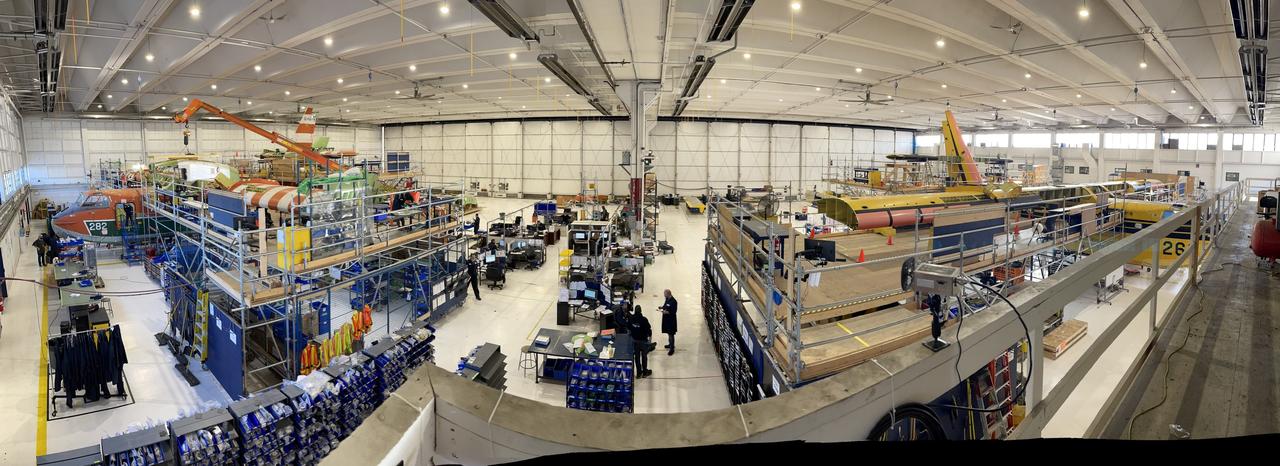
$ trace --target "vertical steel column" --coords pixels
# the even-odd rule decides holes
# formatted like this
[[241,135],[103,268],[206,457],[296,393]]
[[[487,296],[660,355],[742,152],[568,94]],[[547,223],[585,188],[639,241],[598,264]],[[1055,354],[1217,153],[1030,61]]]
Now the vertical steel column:
[[[1158,280],[1161,274],[1160,269],[1160,246],[1163,241],[1159,241],[1153,244],[1151,251],[1152,253],[1152,286]],[[1150,305],[1150,329],[1153,335],[1156,330],[1157,322],[1156,312],[1157,311],[1158,291],[1152,294]]]
[[1201,208],[1198,203],[1194,209],[1194,214],[1192,220],[1191,244],[1192,248],[1190,261],[1191,261],[1189,280],[1189,284],[1194,287],[1198,285],[1198,280],[1200,261],[1200,255],[1201,221]]

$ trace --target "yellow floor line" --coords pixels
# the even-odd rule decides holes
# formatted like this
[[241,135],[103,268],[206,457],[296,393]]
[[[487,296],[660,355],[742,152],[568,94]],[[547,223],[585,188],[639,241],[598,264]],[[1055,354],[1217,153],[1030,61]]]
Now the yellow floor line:
[[[42,304],[38,311],[38,320],[40,328],[41,337],[39,341],[40,347],[40,356],[37,370],[38,390],[37,397],[38,401],[36,435],[36,456],[46,455],[47,447],[47,400],[48,380],[47,376],[48,354],[48,348],[46,343],[48,339],[48,324],[46,316],[48,308],[48,288],[42,286]],[[44,274],[44,280],[47,284],[51,279],[51,269],[47,269]]]
[[533,335],[540,327],[541,322],[547,313],[551,308],[557,304],[555,301],[546,307],[543,312],[530,330],[526,337],[526,340],[531,340]]
[[[848,334],[852,334],[854,333],[841,323],[837,322],[837,326]],[[865,347],[871,346],[864,340],[859,336],[854,336],[855,339]]]

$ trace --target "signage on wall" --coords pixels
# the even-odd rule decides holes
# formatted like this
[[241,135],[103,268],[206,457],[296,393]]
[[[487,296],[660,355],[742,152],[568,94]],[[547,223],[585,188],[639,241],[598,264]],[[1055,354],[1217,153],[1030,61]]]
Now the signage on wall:
[[1086,175],[1089,174],[1089,167],[1085,166],[1080,166],[1078,172],[1078,173],[1082,175]]
[[1239,172],[1225,172],[1225,180],[1229,182],[1234,182],[1239,181]]
[[1064,166],[1064,172],[1067,174],[1074,174],[1075,172],[1075,167],[1073,166]]

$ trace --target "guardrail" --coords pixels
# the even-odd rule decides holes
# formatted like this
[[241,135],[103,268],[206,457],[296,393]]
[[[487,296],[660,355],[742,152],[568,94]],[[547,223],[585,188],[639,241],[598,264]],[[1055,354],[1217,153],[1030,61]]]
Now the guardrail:
[[[443,369],[429,365],[420,368],[394,396],[406,402],[385,404],[325,461],[330,465],[357,458],[361,463],[420,464],[431,454],[439,461],[469,464],[495,463],[561,453],[679,447],[715,444],[796,440],[817,441],[850,441],[866,439],[873,426],[895,407],[912,402],[928,403],[954,385],[958,353],[955,346],[936,353],[917,345],[909,345],[835,375],[767,399],[711,411],[662,414],[612,414],[573,410],[517,397],[459,378]],[[1098,280],[1128,262],[1137,252],[1157,246],[1162,238],[1190,222],[1196,234],[1211,221],[1214,242],[1243,196],[1239,185],[1232,185],[1142,231],[1113,242],[1086,258],[1010,298],[1027,321],[1042,320],[1095,285]],[[1182,263],[1190,260],[1193,271],[1202,260],[1198,248],[1189,248],[1106,330],[1085,350],[1078,363],[1046,394],[1042,364],[1037,364],[1026,394],[1029,415],[1013,434],[1015,438],[1036,437],[1128,322],[1133,322]],[[965,349],[959,361],[961,373],[973,373],[997,353],[1024,339],[1023,329],[1009,306],[1001,303],[968,317],[961,333],[950,327],[943,332],[948,340],[961,342]],[[1040,332],[1032,332],[1032,357],[1043,359]],[[1153,318],[1153,329],[1168,322]],[[397,436],[377,437],[394,431]],[[416,427],[405,435],[406,426]]]

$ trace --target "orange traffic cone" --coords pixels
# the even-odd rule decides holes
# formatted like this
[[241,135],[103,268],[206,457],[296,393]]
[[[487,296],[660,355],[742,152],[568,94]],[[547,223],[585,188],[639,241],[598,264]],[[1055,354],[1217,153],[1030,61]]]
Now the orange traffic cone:
[[857,263],[863,263],[865,260],[865,250],[861,248],[857,259]]

